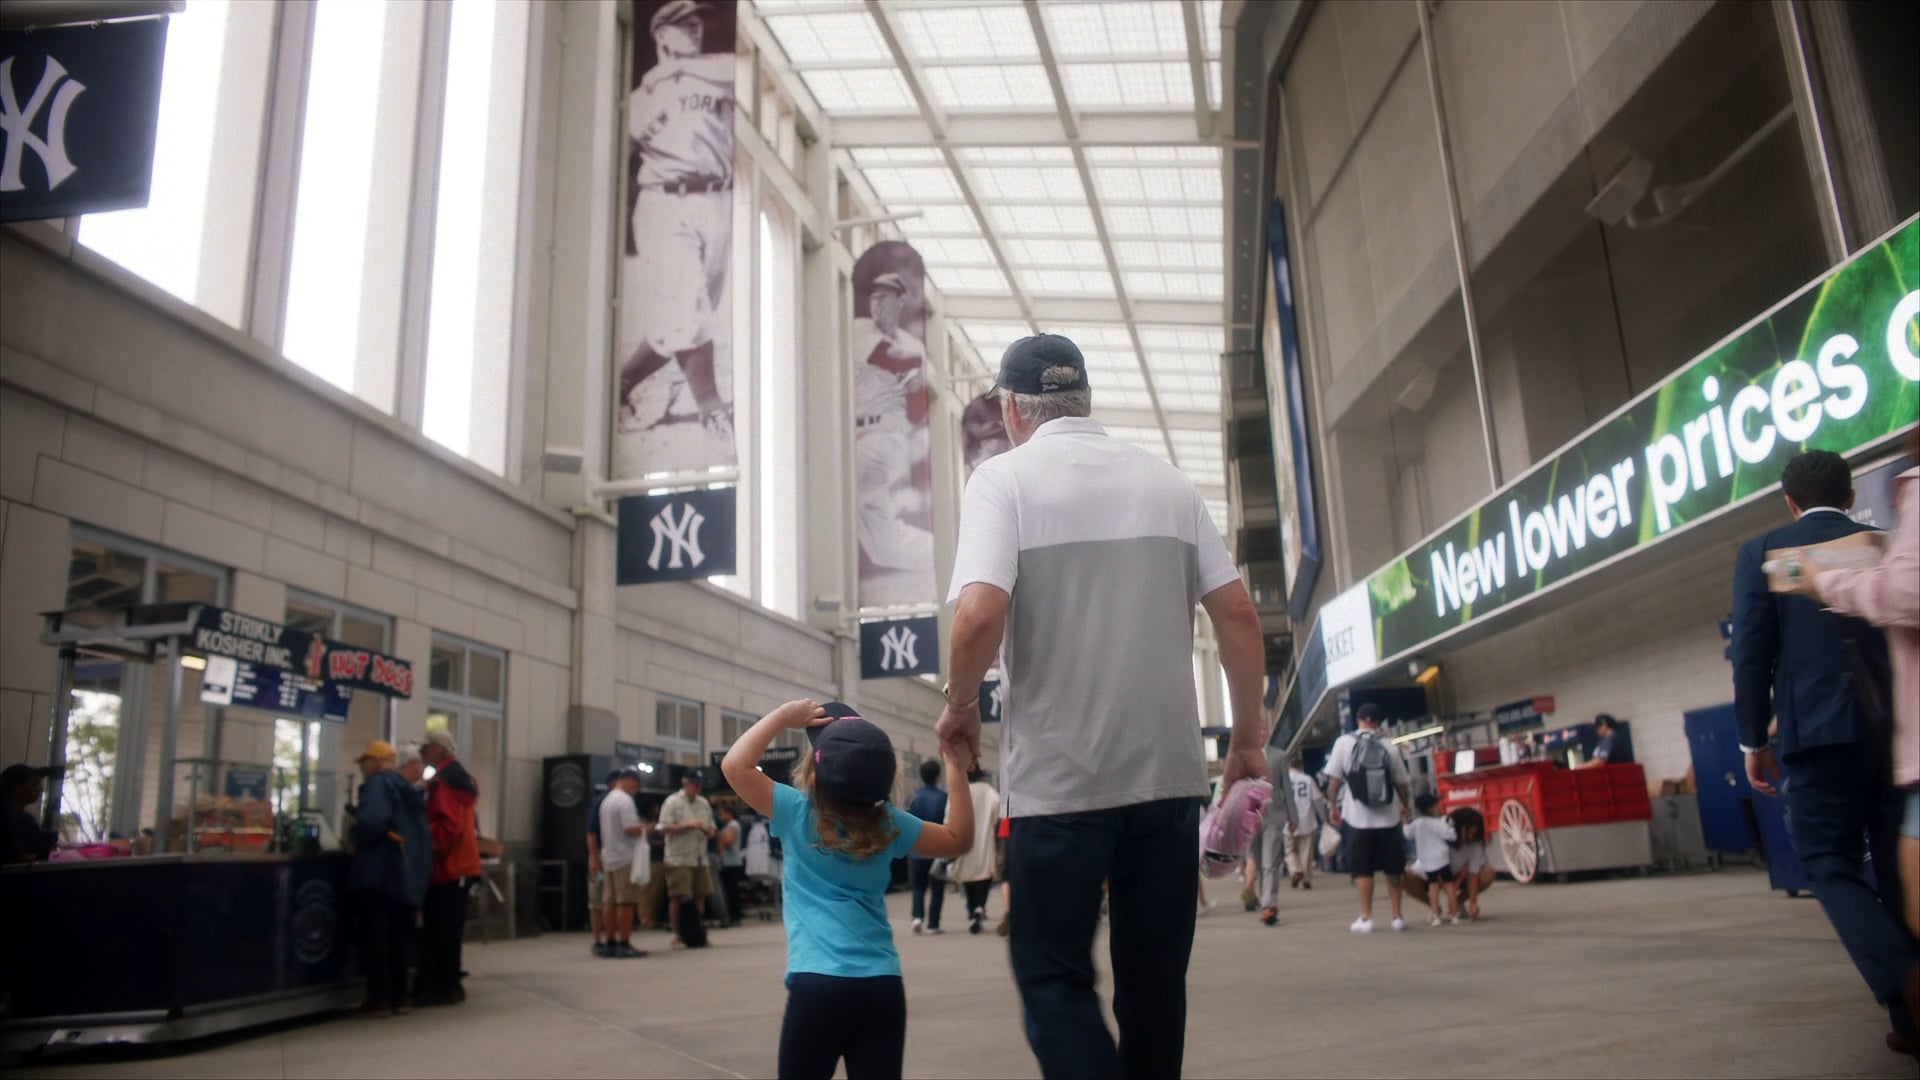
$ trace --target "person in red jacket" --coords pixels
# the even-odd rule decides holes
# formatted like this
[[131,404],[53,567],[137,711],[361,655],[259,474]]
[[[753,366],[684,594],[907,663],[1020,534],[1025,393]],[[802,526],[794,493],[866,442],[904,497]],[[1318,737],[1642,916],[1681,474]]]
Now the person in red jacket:
[[461,954],[470,880],[481,876],[475,807],[478,785],[457,758],[455,740],[446,728],[429,729],[421,749],[422,758],[436,771],[428,786],[427,807],[433,854],[431,880],[423,907],[424,939],[419,976],[419,1005],[454,1005],[466,999],[461,984]]

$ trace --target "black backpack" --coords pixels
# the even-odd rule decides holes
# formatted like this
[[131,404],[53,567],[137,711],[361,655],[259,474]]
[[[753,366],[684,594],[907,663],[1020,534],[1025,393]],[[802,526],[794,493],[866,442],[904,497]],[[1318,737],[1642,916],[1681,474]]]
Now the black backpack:
[[1359,804],[1372,808],[1383,808],[1391,805],[1395,794],[1389,755],[1394,752],[1373,732],[1358,732],[1355,737],[1347,765],[1346,780]]
[[692,900],[683,902],[679,915],[679,938],[689,949],[706,947],[709,943],[708,935],[699,906]]

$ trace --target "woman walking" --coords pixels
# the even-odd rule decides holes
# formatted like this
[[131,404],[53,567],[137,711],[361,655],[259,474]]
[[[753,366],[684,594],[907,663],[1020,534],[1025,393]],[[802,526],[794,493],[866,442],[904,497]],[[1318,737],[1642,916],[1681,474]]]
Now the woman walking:
[[975,767],[968,774],[968,795],[973,806],[974,844],[968,852],[952,862],[951,878],[963,885],[969,920],[969,933],[982,934],[987,905],[995,875],[993,839],[1000,823],[1000,796],[983,771]]

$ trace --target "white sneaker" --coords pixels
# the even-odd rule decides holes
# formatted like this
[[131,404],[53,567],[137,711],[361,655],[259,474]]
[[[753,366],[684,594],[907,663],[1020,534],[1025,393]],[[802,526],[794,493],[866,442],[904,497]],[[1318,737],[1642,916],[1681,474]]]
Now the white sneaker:
[[1206,901],[1198,905],[1196,912],[1197,916],[1205,916],[1210,914],[1215,910],[1216,904],[1210,901]]
[[940,928],[929,928],[925,930],[925,935],[941,935],[946,932]]
[[1370,934],[1373,930],[1373,923],[1371,919],[1363,917],[1357,919],[1350,925],[1350,931],[1357,934]]
[[1403,932],[1407,929],[1407,925],[1404,919],[1399,917],[1395,917],[1390,924],[1392,930],[1398,932]]
[[911,926],[911,932],[917,935],[923,933],[923,919],[912,919]]
[[1443,919],[1439,914],[1435,914],[1429,917],[1428,924],[1431,927],[1440,927],[1443,923]]

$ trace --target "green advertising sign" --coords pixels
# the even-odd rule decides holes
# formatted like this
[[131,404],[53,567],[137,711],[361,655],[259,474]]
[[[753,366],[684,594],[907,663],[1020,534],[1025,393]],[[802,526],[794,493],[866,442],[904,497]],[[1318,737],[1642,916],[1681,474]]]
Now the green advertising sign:
[[1563,450],[1366,580],[1378,659],[1393,657],[1578,574],[1613,556],[1656,542],[1777,483],[1785,462],[1806,449],[1826,449],[1849,455],[1905,429],[1920,416],[1920,221],[1913,220],[1800,291],[1643,394]]

